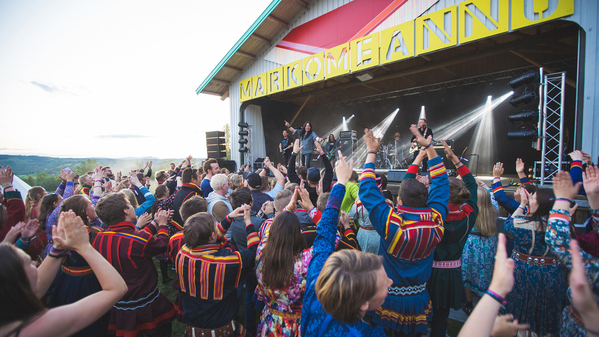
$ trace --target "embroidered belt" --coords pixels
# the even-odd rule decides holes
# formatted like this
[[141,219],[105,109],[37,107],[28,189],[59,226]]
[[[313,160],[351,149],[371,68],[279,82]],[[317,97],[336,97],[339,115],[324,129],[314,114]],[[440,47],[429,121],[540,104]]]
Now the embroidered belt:
[[365,230],[371,231],[376,230],[372,227],[360,226],[359,225],[360,229],[364,229]]
[[521,252],[513,251],[512,258],[516,259],[520,261],[525,262],[532,265],[543,266],[555,266],[559,264],[557,258],[542,256],[535,256],[526,254]]
[[231,335],[235,330],[235,322],[233,320],[224,326],[216,329],[203,329],[195,327],[188,325],[186,327],[187,336],[192,337],[227,337]]
[[457,259],[459,260],[445,261],[435,261],[433,260],[432,268],[444,269],[448,269],[457,268],[461,267],[461,259]]
[[423,283],[418,285],[408,286],[392,286],[388,288],[388,294],[396,296],[408,296],[420,294],[426,290],[426,282]]
[[83,276],[88,275],[93,273],[92,268],[88,266],[86,267],[72,267],[64,266],[65,265],[61,266],[62,271],[69,275],[74,276]]
[[115,304],[114,307],[116,309],[128,311],[131,310],[135,310],[144,307],[149,304],[156,300],[160,296],[160,291],[156,287],[151,293],[144,297],[140,299],[129,301],[120,301]]
[[270,312],[275,315],[286,318],[291,319],[298,319],[301,317],[301,313],[283,312],[280,311],[269,307],[267,307]]

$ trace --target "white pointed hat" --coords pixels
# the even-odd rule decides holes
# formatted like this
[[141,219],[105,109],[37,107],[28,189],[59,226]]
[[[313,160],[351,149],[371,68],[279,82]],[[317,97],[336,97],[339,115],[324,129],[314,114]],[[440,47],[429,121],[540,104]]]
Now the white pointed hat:
[[427,120],[425,110],[425,106],[422,106],[421,109],[420,115],[418,120],[422,119]]

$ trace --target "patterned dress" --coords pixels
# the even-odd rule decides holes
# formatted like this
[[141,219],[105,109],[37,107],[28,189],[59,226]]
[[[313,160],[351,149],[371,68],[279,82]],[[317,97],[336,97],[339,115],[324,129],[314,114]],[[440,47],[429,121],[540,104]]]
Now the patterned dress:
[[357,235],[357,240],[362,251],[378,254],[381,239],[379,235],[373,227],[370,222],[368,210],[364,206],[358,199],[353,205],[348,215],[352,217],[359,227]]
[[[570,238],[571,240],[569,225],[571,218],[568,210],[551,210],[544,239],[558,257],[562,265],[571,271],[572,265],[570,247]],[[586,336],[586,331],[579,315],[572,306],[568,306],[563,310],[560,336]],[[599,302],[599,260],[581,249],[584,266],[595,297],[595,301]],[[591,209],[592,216],[591,221],[596,225],[599,221],[599,209]],[[570,298],[571,295],[569,290],[567,293]]]
[[300,336],[300,318],[302,307],[302,303],[306,288],[306,282],[308,267],[312,259],[313,253],[312,248],[304,249],[296,259],[294,265],[292,280],[285,289],[275,289],[267,287],[263,281],[262,267],[263,267],[262,253],[268,238],[270,227],[269,225],[262,234],[262,239],[257,251],[256,260],[257,265],[256,269],[258,284],[255,292],[259,300],[263,301],[265,304],[257,331],[259,336]]
[[[566,294],[567,282],[562,265],[539,265],[532,262],[524,262],[515,258],[515,265],[514,276],[515,280],[513,289],[506,299],[508,303],[503,313],[510,313],[520,322],[530,324],[530,330],[540,335],[552,334],[558,335],[560,328],[560,315],[567,302]],[[522,216],[522,209],[517,209],[513,216],[506,221],[505,228],[507,235],[513,238],[515,245],[512,257],[519,253],[552,258],[557,257],[545,242],[545,233],[535,230],[537,223]]]
[[[462,263],[462,278],[464,283],[464,287],[468,288],[479,296],[482,297],[489,286],[492,278],[494,267],[494,259],[497,247],[497,235],[487,236],[482,235],[475,227],[472,230],[464,247],[461,259]],[[496,210],[498,210],[498,206],[495,200],[491,189],[488,190],[491,192],[491,201]]]

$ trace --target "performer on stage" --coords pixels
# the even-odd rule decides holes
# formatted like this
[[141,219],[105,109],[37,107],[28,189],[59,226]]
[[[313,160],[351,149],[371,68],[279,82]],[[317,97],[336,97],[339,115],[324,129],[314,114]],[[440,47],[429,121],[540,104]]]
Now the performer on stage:
[[333,159],[336,157],[337,150],[340,150],[341,148],[339,141],[334,138],[336,137],[332,134],[330,134],[328,140],[328,141],[325,146],[326,155],[333,165],[337,161]]
[[[426,117],[424,109],[421,112],[418,124],[418,130],[422,136],[427,140],[429,136],[434,137],[433,134],[432,129],[428,128]],[[412,136],[411,140],[412,146],[410,150],[410,154],[412,154],[412,162],[418,154],[418,145],[416,142],[416,137]],[[426,162],[423,162],[422,172],[428,171],[428,167]]]
[[322,139],[317,136],[315,132],[313,132],[311,123],[309,121],[305,122],[302,127],[297,129],[292,127],[289,122],[285,121],[285,125],[291,132],[299,137],[302,146],[301,153],[301,157],[303,165],[309,168],[314,147],[314,141],[322,142]]
[[279,146],[279,150],[283,155],[283,164],[287,167],[290,156],[292,151],[293,145],[293,140],[289,135],[287,130],[283,130],[283,135],[280,142]]

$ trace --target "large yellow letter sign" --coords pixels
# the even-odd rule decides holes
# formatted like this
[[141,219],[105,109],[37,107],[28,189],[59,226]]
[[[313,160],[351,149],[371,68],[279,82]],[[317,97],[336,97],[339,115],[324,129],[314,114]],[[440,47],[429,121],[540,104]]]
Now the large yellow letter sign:
[[302,60],[300,60],[287,64],[283,68],[284,90],[287,90],[302,86],[303,84],[303,73]]
[[[509,28],[509,0],[498,0],[496,8],[492,11],[491,6],[491,0],[470,0],[459,3],[459,39],[460,43],[464,43],[507,32]],[[471,27],[472,31],[470,35],[466,36],[467,32],[467,27]],[[491,12],[495,12],[497,17],[496,19],[492,16]]]
[[252,77],[253,90],[253,98],[258,98],[267,95],[266,81],[266,72],[259,75],[255,76]]
[[380,65],[393,62],[414,56],[414,21],[408,21],[380,32]]
[[283,67],[279,67],[272,70],[268,71],[266,76],[267,82],[267,91],[269,95],[275,93],[280,92],[284,90],[283,79]]
[[[457,45],[457,5],[448,7],[416,19],[416,50],[418,54],[422,54]],[[425,35],[425,28],[427,34]]]
[[354,72],[370,68],[379,65],[379,32],[377,32],[349,42],[351,45],[351,71]]
[[239,82],[239,97],[241,102],[248,100],[252,98],[252,78],[248,78],[244,80]]
[[525,0],[512,0],[512,30],[521,28],[548,21],[573,14],[574,12],[574,0],[559,0],[556,8],[550,13],[549,0],[534,0],[533,3],[532,10],[527,12],[525,9]]
[[325,55],[326,71],[325,76],[327,79],[342,75],[348,74],[350,71],[349,44],[348,42],[325,51],[324,54]]
[[303,84],[305,85],[324,80],[325,67],[324,60],[324,52],[319,52],[303,59]]

